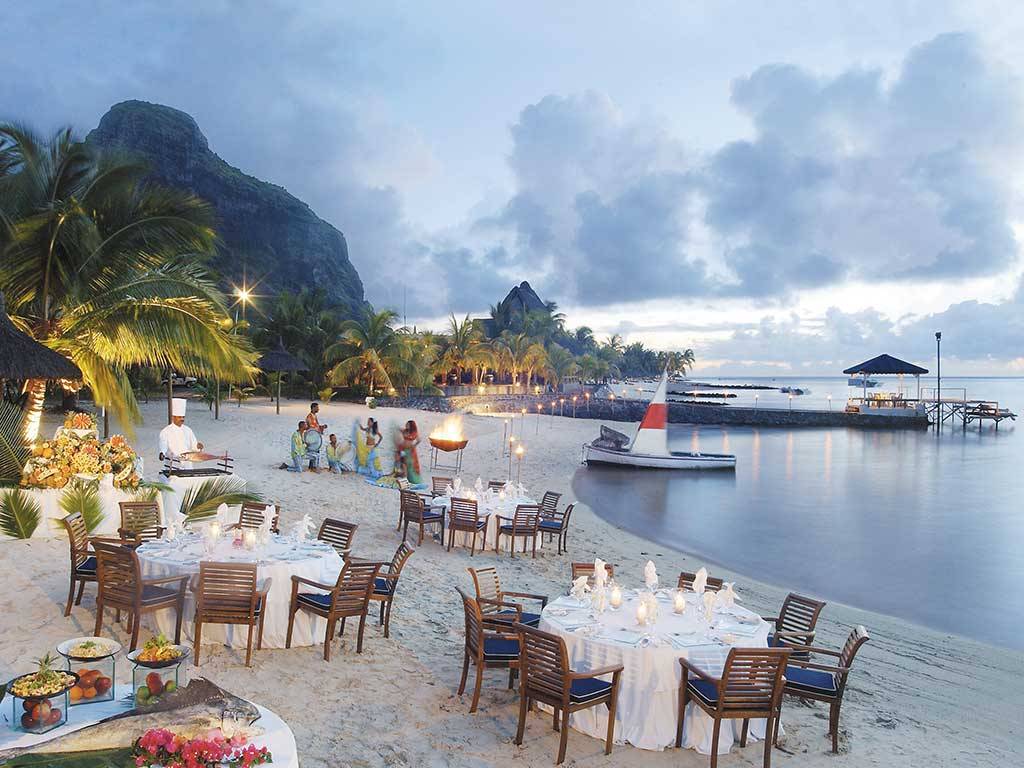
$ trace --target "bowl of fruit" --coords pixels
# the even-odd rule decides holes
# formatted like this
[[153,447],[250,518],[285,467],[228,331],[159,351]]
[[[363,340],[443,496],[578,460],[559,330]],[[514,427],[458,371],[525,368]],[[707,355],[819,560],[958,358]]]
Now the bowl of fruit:
[[127,658],[136,665],[154,669],[158,669],[178,664],[188,656],[189,650],[188,646],[172,644],[165,635],[161,634],[151,638],[140,648],[127,654]]
[[177,690],[177,676],[174,670],[153,670],[147,674],[143,685],[137,687],[135,691],[135,705],[140,706],[148,706],[156,703],[165,695],[173,693]]
[[37,661],[37,670],[11,680],[7,687],[7,692],[17,699],[22,699],[22,712],[20,723],[23,730],[33,733],[44,733],[57,727],[66,720],[67,695],[69,690],[79,682],[76,674],[53,668],[56,661],[49,653]]

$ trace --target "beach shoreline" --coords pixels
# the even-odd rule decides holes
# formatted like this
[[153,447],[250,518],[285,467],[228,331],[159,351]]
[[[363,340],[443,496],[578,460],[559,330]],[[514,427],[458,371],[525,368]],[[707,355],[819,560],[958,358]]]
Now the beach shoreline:
[[[502,765],[547,766],[553,763],[557,739],[546,717],[531,716],[522,748],[512,745],[519,699],[497,672],[486,676],[478,714],[468,715],[469,697],[456,697],[462,658],[462,610],[454,586],[472,589],[465,567],[496,566],[506,588],[555,595],[568,587],[569,563],[601,557],[614,565],[619,582],[639,585],[644,561],[652,559],[667,583],[681,570],[695,570],[707,560],[642,538],[609,523],[581,503],[574,511],[566,556],[547,546],[535,558],[445,549],[427,540],[409,561],[398,590],[388,641],[376,626],[368,627],[364,653],[355,655],[354,632],[335,642],[330,664],[324,663],[320,647],[256,651],[253,670],[245,668],[238,650],[205,645],[202,668],[189,670],[277,712],[294,729],[302,765]],[[865,624],[872,638],[855,662],[842,711],[840,757],[831,756],[825,735],[827,709],[787,697],[783,705],[784,743],[772,758],[776,766],[867,765],[906,766],[937,765],[1010,766],[1024,746],[1020,716],[1024,695],[1007,681],[1019,678],[1023,654],[832,602],[823,612],[816,644],[838,648],[854,625]],[[285,457],[288,435],[309,408],[305,401],[284,401],[280,416],[263,400],[222,406],[220,422],[194,401],[187,421],[211,451],[231,449],[237,472],[269,499],[284,504],[284,527],[308,512],[316,522],[327,515],[358,523],[353,554],[387,561],[397,546],[397,494],[352,475],[294,474],[275,469]],[[92,631],[94,586],[67,620],[61,614],[67,588],[67,548],[61,539],[4,542],[0,568],[6,587],[0,606],[7,618],[0,644],[3,673],[11,677],[60,640]],[[538,497],[545,489],[562,493],[561,505],[573,501],[572,482],[582,442],[596,434],[599,421],[546,416],[544,425],[526,424],[522,482]],[[708,758],[688,750],[642,751],[619,745],[606,759],[599,741],[571,732],[568,761],[611,766],[705,766]],[[502,421],[494,416],[466,415],[463,424],[470,441],[464,457],[463,479],[505,479],[509,460],[501,455]],[[325,402],[321,416],[342,440],[349,435],[351,420],[372,415],[380,420],[387,440],[389,424],[416,418],[423,436],[447,414]],[[776,613],[787,591],[715,565],[713,573],[735,582],[745,605],[765,615]],[[162,427],[167,403],[155,400],[142,406],[146,421],[131,440],[145,460],[148,478],[157,477],[156,432]],[[761,745],[751,745],[724,758],[727,765],[760,765]],[[123,640],[126,634],[106,620],[103,631]],[[419,455],[426,472],[430,452],[425,440]],[[52,432],[56,422],[48,417],[42,430]]]

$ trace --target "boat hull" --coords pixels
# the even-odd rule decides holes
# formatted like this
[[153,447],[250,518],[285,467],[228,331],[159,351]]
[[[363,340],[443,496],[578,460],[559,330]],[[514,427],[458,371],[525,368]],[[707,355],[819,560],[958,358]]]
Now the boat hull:
[[625,466],[641,469],[662,469],[709,470],[735,470],[736,456],[720,454],[705,454],[674,452],[668,455],[652,455],[604,448],[585,443],[584,448],[584,462],[589,465],[594,464]]

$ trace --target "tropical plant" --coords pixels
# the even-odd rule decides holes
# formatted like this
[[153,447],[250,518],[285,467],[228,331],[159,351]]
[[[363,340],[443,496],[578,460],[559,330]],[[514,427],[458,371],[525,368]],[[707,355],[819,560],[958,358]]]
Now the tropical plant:
[[527,383],[532,372],[541,366],[545,356],[545,352],[543,346],[532,339],[524,333],[514,334],[506,332],[492,343],[500,366],[511,374],[513,384],[519,383],[519,373],[527,373],[527,380],[522,383]]
[[544,373],[546,378],[556,390],[564,378],[573,375],[578,367],[576,361],[571,352],[557,344],[552,344],[547,351]]
[[341,324],[342,331],[341,338],[326,349],[325,358],[332,366],[328,378],[332,384],[341,386],[353,383],[367,381],[372,395],[378,381],[388,389],[394,388],[392,375],[407,375],[411,372],[407,361],[403,356],[405,342],[392,326],[398,315],[390,309],[379,312],[367,311],[360,320],[348,320]]
[[39,502],[23,490],[19,489],[11,489],[0,493],[0,532],[10,537],[20,539],[27,539],[31,537],[38,526],[40,522],[42,514]]
[[66,514],[78,513],[82,515],[87,529],[90,533],[98,529],[105,517],[96,482],[86,482],[76,478],[66,486],[59,500],[60,509]]
[[19,405],[0,398],[0,483],[7,483],[16,484],[20,478],[24,467],[29,457],[29,449],[24,439],[25,412]]
[[168,484],[157,481],[142,481],[139,486],[132,494],[132,500],[137,501],[156,501],[160,493],[165,492],[174,492],[173,487]]
[[475,365],[482,355],[480,332],[468,315],[460,322],[452,313],[449,319],[449,327],[443,346],[439,362],[442,368],[446,371],[454,370],[457,375],[457,383],[461,384],[465,369]]
[[[146,169],[77,141],[66,128],[46,142],[21,125],[0,125],[0,141],[4,141],[5,170],[0,179],[0,279],[14,322],[39,341],[70,357],[80,369],[97,402],[108,405],[126,428],[139,418],[138,405],[127,374],[129,366],[144,365],[231,380],[247,379],[253,357],[241,337],[224,332],[222,322],[228,316],[223,297],[201,261],[215,250],[214,210],[191,194],[144,183]],[[40,413],[47,382],[33,379],[26,383],[30,414]]]
[[180,512],[186,516],[186,522],[205,520],[216,516],[218,507],[222,504],[230,506],[239,505],[245,502],[262,502],[262,496],[254,492],[244,490],[246,482],[235,477],[218,477],[203,482],[191,487],[185,494],[180,507]]
[[444,364],[439,361],[439,345],[434,335],[429,333],[403,333],[398,334],[402,338],[403,348],[402,354],[405,362],[401,373],[395,375],[396,388],[402,388],[407,396],[412,388],[424,395],[443,395],[444,391],[435,384],[434,379],[438,368],[444,369]]

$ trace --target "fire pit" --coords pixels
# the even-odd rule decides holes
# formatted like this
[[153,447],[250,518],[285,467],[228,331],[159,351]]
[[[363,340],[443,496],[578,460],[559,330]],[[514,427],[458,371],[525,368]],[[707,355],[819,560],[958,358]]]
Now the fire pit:
[[[454,416],[445,419],[443,423],[432,431],[428,438],[432,447],[430,468],[450,470],[457,472],[461,471],[462,457],[462,452],[469,442],[462,432],[462,417]],[[440,457],[441,453],[449,454],[455,453],[454,462],[444,463]]]

